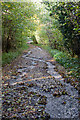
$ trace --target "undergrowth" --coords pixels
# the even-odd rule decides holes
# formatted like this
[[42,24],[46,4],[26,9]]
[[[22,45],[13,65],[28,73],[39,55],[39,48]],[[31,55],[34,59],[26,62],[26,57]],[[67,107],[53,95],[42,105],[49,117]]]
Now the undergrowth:
[[49,46],[45,45],[37,45],[40,46],[47,50],[55,60],[63,66],[64,66],[64,67],[67,71],[69,74],[70,75],[77,78],[78,80],[80,77],[80,73],[79,60],[77,57],[72,57],[69,53],[60,51],[56,49],[51,49]]
[[28,45],[26,44],[22,44],[24,45],[20,48],[14,50],[10,50],[7,54],[6,52],[2,53],[2,66],[6,66],[4,65],[11,63],[12,59],[13,60],[21,54],[23,50],[28,49]]

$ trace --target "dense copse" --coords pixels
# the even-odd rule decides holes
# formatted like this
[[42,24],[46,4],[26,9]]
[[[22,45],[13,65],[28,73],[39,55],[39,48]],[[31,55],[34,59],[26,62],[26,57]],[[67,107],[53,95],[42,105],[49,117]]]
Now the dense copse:
[[[75,54],[79,56],[78,57],[80,56],[80,47],[79,49],[80,43],[80,39],[79,41],[80,37],[80,32],[79,25],[80,27],[79,18],[79,10],[80,2],[66,2],[68,3],[62,2],[57,2],[56,4],[48,2],[45,2],[43,3],[47,5],[46,9],[49,11],[49,14],[52,19],[55,19],[53,18],[57,19],[59,22],[59,28],[61,32],[63,35],[63,43],[64,47],[68,50],[70,54],[72,54],[73,57]],[[53,45],[54,47],[54,42]]]
[[3,2],[1,3],[2,7],[2,50],[5,52],[9,52],[11,50],[19,48],[23,46],[24,42],[26,42],[27,37],[33,35],[33,33],[36,29],[36,24],[34,23],[34,19],[32,18],[36,18],[34,16],[36,12],[36,10],[34,4],[30,2],[22,2],[24,3],[16,2]]

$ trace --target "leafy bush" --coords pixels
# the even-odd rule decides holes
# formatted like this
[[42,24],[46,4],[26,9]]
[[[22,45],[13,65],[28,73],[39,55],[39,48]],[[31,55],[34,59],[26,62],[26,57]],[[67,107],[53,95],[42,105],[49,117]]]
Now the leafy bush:
[[42,45],[42,47],[48,51],[49,51],[49,52],[54,59],[63,66],[65,67],[65,68],[70,74],[71,75],[74,77],[78,78],[78,80],[80,76],[79,75],[80,70],[79,65],[79,59],[74,57],[75,58],[71,57],[71,55],[69,53],[63,52],[56,49],[52,49],[48,46],[46,46]]
[[28,45],[27,44],[23,44],[23,47],[18,49],[15,51],[9,51],[7,54],[6,52],[2,53],[2,66],[5,66],[3,65],[8,64],[18,56],[20,55],[23,50],[28,49]]
[[6,53],[6,52],[2,54],[2,65],[4,65],[8,63],[8,64],[15,58],[20,54],[19,50],[18,52],[12,52]]
[[[58,27],[61,32],[63,36],[63,46],[61,46],[61,42],[60,45],[60,47],[62,47],[64,46],[69,52],[73,57],[76,54],[79,58],[80,56],[80,48],[79,50],[80,42],[80,35],[79,20],[79,11],[80,1],[78,2],[56,2],[55,5],[53,1],[53,3],[48,1],[43,3],[46,4],[48,12],[49,12],[50,17],[54,20],[55,17],[56,21],[57,19],[59,23],[59,27]],[[55,25],[58,25],[58,23],[55,23]],[[64,48],[60,49],[62,50]],[[54,28],[54,25],[53,26]],[[58,42],[58,39],[57,40]]]

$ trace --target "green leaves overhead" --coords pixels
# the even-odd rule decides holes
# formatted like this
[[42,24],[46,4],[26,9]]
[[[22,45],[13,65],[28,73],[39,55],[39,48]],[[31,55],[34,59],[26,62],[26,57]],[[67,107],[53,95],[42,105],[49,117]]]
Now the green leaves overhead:
[[20,46],[24,43],[20,41],[24,41],[25,38],[34,32],[37,24],[35,22],[33,18],[34,18],[34,16],[37,12],[37,11],[34,4],[31,2],[21,2],[23,3],[19,2],[3,2],[1,3],[2,7],[2,28],[3,34],[2,32],[3,45],[3,49],[4,51],[8,51],[9,49],[13,49],[15,45],[15,48],[17,48],[17,46],[20,47],[18,46],[22,47]]
[[80,35],[80,26],[79,22],[80,24],[79,19],[80,14],[79,10],[80,2],[58,2],[54,4],[54,3],[47,2],[45,3],[49,9],[48,10],[50,16],[53,20],[54,18],[57,19],[59,22],[59,28],[62,33],[64,38],[63,37],[64,43],[64,47],[68,49],[66,50],[70,51],[68,52],[72,51],[72,53],[77,55],[80,56],[80,48],[79,50],[80,43],[80,39],[79,41]]

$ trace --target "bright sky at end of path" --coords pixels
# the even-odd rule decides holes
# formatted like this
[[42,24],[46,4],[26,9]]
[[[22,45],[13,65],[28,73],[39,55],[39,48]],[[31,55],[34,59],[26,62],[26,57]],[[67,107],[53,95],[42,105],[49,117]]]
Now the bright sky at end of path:
[[[1,2],[28,2],[39,3],[44,1],[48,1],[46,0],[1,0]],[[47,0],[50,2],[78,2],[80,0]]]
[[42,0],[31,0],[31,2],[42,2]]
[[[70,1],[74,2],[78,2],[80,0],[48,0],[50,2],[72,2]],[[43,0],[31,0],[31,2],[43,2]],[[48,1],[46,0],[44,0],[46,1]]]

